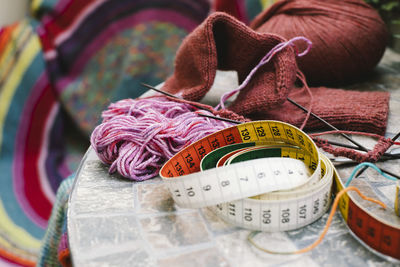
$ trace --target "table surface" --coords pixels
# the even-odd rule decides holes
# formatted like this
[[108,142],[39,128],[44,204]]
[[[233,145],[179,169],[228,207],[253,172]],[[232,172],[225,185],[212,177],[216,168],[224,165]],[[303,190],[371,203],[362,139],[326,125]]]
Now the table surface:
[[[168,190],[159,177],[143,182],[132,182],[116,174],[109,175],[107,166],[101,163],[93,150],[89,149],[82,161],[77,174],[73,190],[69,199],[68,224],[69,242],[74,266],[254,266],[336,266],[395,266],[396,264],[374,253],[360,244],[348,229],[340,214],[336,213],[331,226],[322,244],[310,252],[302,255],[283,256],[266,254],[252,247],[246,240],[249,231],[229,225],[217,217],[208,209],[183,209],[175,205]],[[389,118],[386,136],[393,137],[400,129],[400,54],[387,50],[383,59],[370,79],[366,82],[352,86],[351,89],[387,91],[391,93]],[[322,218],[310,225],[297,230],[277,233],[263,233],[257,236],[257,240],[269,248],[276,250],[293,250],[304,247],[318,238],[329,214],[325,214]],[[372,195],[376,195],[390,207],[379,216],[400,226],[400,217],[393,215],[394,183],[379,176],[372,170],[367,170],[357,181],[363,192],[367,191]],[[400,173],[399,160],[392,160],[378,165],[395,173]],[[370,148],[374,145],[374,140],[364,137],[352,137]],[[338,167],[340,177],[348,177],[353,167]]]

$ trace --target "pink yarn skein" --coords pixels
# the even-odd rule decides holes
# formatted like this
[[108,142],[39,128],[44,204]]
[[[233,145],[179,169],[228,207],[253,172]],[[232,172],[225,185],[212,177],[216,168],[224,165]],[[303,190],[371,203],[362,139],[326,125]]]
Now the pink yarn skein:
[[116,171],[125,177],[137,181],[142,181],[158,175],[158,171],[165,162],[184,147],[210,134],[223,129],[232,125],[230,123],[198,116],[197,113],[212,115],[212,113],[204,110],[200,110],[192,105],[169,100],[165,97],[152,97],[141,99],[125,99],[112,104],[102,114],[103,122],[95,128],[91,136],[91,144],[102,162],[110,165],[109,172],[113,173]]

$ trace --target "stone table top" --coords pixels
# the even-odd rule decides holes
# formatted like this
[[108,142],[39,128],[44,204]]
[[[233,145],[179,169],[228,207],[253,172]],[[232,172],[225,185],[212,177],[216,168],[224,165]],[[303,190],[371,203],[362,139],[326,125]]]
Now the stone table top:
[[[72,259],[75,266],[259,266],[389,266],[397,264],[375,254],[358,242],[348,229],[340,214],[336,213],[331,226],[323,242],[311,252],[300,255],[280,256],[263,253],[251,246],[246,239],[250,231],[229,225],[220,219],[208,209],[184,209],[176,206],[168,190],[159,177],[142,182],[132,182],[116,174],[108,175],[108,167],[100,162],[93,150],[89,149],[81,163],[68,204],[68,231]],[[393,137],[400,129],[400,55],[388,50],[374,73],[367,82],[351,86],[351,89],[387,91],[391,93],[389,118],[386,136]],[[298,230],[276,233],[263,233],[257,236],[258,242],[276,250],[293,250],[302,248],[316,240],[325,225],[328,215],[326,213],[322,218],[311,224]],[[382,179],[374,170],[367,170],[357,181],[364,191],[368,191],[392,207],[394,199],[394,182]],[[395,173],[400,173],[399,160],[391,160],[378,165]],[[379,215],[400,226],[400,217],[393,216],[393,208]],[[358,141],[371,148],[374,144],[374,140],[364,137],[352,136]],[[348,177],[353,167],[337,167],[341,177]]]

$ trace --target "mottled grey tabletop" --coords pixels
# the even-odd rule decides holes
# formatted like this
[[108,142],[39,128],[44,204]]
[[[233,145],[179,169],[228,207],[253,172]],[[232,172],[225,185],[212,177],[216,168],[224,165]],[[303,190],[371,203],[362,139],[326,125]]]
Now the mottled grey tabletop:
[[[336,213],[332,224],[322,244],[310,252],[302,255],[280,256],[263,253],[252,247],[246,240],[249,231],[231,226],[217,217],[208,209],[183,209],[176,206],[167,189],[159,177],[143,182],[131,182],[115,174],[109,176],[107,167],[100,162],[93,150],[89,149],[81,163],[69,201],[68,218],[69,242],[74,266],[255,266],[365,266],[394,266],[400,262],[392,262],[375,254],[360,244],[349,231],[340,214]],[[389,91],[391,94],[389,119],[386,137],[393,137],[400,129],[400,55],[387,50],[373,77],[367,82],[352,86],[351,89]],[[311,243],[320,235],[329,214],[325,214],[322,218],[310,225],[298,230],[278,233],[263,233],[257,236],[257,242],[275,250],[295,250]],[[381,216],[400,226],[400,217],[393,216],[394,183],[378,176],[374,170],[367,170],[357,181],[358,185],[371,194],[377,196],[390,207]],[[378,164],[395,173],[400,173],[399,159]],[[353,136],[369,148],[376,143],[371,138]],[[338,167],[340,177],[347,178],[353,167]]]

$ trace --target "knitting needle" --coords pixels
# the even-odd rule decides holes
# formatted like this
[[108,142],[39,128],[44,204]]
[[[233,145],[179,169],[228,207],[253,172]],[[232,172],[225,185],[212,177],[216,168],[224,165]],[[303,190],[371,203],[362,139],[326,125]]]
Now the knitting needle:
[[[346,134],[342,133],[338,133],[354,144],[359,147],[359,150],[361,150],[365,152],[368,152],[369,150],[354,140]],[[322,122],[329,127],[334,130],[339,131],[336,127],[332,125],[317,115],[312,112],[310,112],[311,115]],[[289,98],[287,98],[287,100],[296,106],[301,109],[305,112],[308,112],[308,110],[293,100]],[[393,158],[398,158],[398,156],[387,153],[384,153],[385,156]],[[400,137],[399,136],[399,134],[398,134],[396,138]]]
[[[206,117],[215,119],[227,122],[229,122],[237,124],[242,124],[240,123],[242,122],[233,120],[220,117],[212,116],[213,115],[201,114],[197,114],[202,117]],[[140,83],[144,86],[148,88],[158,92],[165,95],[169,96],[173,98],[179,99],[181,98],[176,97],[176,96],[169,93],[156,88],[150,85],[144,83]]]
[[[393,173],[389,171],[382,168],[378,167],[381,171],[394,177],[398,179],[400,179],[400,176]],[[356,178],[360,176],[368,167],[369,166],[365,166],[364,168],[359,171],[355,177]]]
[[229,122],[236,124],[240,124],[243,122],[238,121],[225,118],[221,117],[217,117],[212,115],[203,114],[199,113],[198,115],[202,117],[205,117],[215,119],[222,121]]
[[[339,165],[334,163],[336,162],[333,160],[335,167],[345,167],[347,166],[359,164],[359,162],[353,161],[342,162],[338,161]],[[378,167],[382,172],[390,175],[400,180],[400,176],[397,175],[385,169]],[[360,176],[362,174],[359,172],[364,171],[368,168],[363,169],[359,171],[355,177],[356,178]],[[383,160],[379,160],[378,162],[382,161]]]
[[[148,88],[165,95],[172,98],[181,100],[185,100],[174,95],[169,93],[156,88],[150,85],[145,83],[142,83],[140,84]],[[189,103],[193,106],[200,109],[208,111],[210,110],[204,107],[195,105],[195,103]]]
[[[359,177],[368,167],[366,166],[360,170],[356,175],[355,178]],[[399,176],[395,175],[392,173],[386,171],[382,169],[380,169],[384,172],[390,175],[399,179],[400,179]],[[392,140],[394,141],[398,139],[400,136],[400,132],[398,133],[394,136]],[[397,154],[391,154],[394,156],[396,155],[397,157]],[[386,152],[385,154],[387,154]]]
[[400,176],[393,173],[387,170],[380,168],[379,168],[381,171],[387,174],[389,174],[389,175],[398,179],[400,179]]
[[158,92],[162,94],[166,95],[172,98],[181,99],[176,96],[167,92],[161,90],[154,87],[150,85],[145,83],[142,83],[140,84],[148,88]]
[[[353,144],[357,146],[362,150],[367,152],[369,150],[354,140],[346,134],[342,133],[339,134],[341,135],[349,141],[353,143]],[[338,131],[340,130],[326,121],[314,113],[312,112],[310,112],[310,116],[311,115],[317,119],[322,122],[330,128],[334,130]],[[305,112],[308,113],[309,111],[305,108],[293,100],[288,97],[287,100],[294,105]]]
[[394,141],[396,141],[400,136],[400,132],[399,132],[391,139]]
[[[327,142],[332,145],[348,148],[356,150],[360,150],[361,149],[355,146],[350,145],[328,140]],[[391,159],[400,159],[400,153],[390,154],[392,153],[384,153],[383,156],[385,156],[386,159],[390,158]]]

